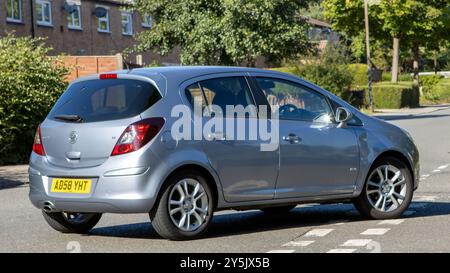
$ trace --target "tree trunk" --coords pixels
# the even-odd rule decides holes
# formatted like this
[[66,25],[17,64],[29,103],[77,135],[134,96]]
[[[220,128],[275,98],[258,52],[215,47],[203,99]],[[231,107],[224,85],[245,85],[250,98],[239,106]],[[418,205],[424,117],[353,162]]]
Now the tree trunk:
[[413,91],[411,95],[412,96],[411,100],[410,107],[418,107],[420,103],[420,88],[419,83],[420,85],[419,76],[419,64],[420,56],[419,47],[418,43],[414,43],[413,46]]
[[437,54],[437,50],[434,50],[434,54],[433,58],[434,64],[434,72],[436,75],[438,71],[438,67]]
[[419,57],[420,59],[419,47],[417,43],[414,43],[413,46],[413,86],[414,88],[418,88],[419,86]]
[[392,58],[393,56],[392,63],[392,73],[391,82],[393,83],[397,83],[398,81],[399,62],[399,45],[400,39],[395,37],[393,39],[393,53]]

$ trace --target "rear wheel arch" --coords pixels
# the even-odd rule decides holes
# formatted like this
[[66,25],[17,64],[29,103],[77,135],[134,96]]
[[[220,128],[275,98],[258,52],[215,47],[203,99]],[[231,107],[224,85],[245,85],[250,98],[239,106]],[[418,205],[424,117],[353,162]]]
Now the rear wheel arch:
[[177,167],[168,174],[161,186],[158,192],[158,197],[156,203],[160,201],[161,196],[165,189],[170,186],[169,184],[172,177],[182,172],[193,172],[197,173],[203,177],[211,188],[213,194],[214,202],[214,208],[216,208],[218,203],[219,192],[219,188],[217,184],[218,183],[214,177],[208,169],[198,164],[188,163],[190,164],[185,164]]

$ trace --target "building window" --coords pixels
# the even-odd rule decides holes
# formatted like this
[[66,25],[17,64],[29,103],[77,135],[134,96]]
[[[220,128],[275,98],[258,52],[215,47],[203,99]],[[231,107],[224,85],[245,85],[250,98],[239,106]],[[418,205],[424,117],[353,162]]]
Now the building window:
[[71,29],[75,29],[80,30],[82,29],[81,20],[81,6],[77,5],[76,4],[73,8],[73,12],[68,15],[68,28]]
[[153,23],[153,19],[151,15],[144,15],[142,19],[143,19],[142,24],[143,27],[148,28],[152,28]]
[[105,7],[102,8],[105,8],[107,12],[106,13],[104,17],[102,17],[98,18],[98,32],[110,33],[109,16],[109,8]]
[[38,25],[51,26],[52,26],[52,13],[51,2],[47,0],[37,0],[36,3],[36,9],[37,21]]
[[125,35],[131,35],[133,34],[132,15],[130,12],[123,12],[121,13],[122,29],[122,34]]
[[7,0],[7,21],[10,22],[22,22],[22,1],[20,0]]

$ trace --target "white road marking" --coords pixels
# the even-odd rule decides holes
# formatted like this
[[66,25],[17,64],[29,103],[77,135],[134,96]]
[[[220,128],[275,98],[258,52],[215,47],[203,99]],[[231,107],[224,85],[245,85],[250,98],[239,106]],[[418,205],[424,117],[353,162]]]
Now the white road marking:
[[416,196],[414,199],[414,201],[435,201],[435,199],[439,198],[436,196]]
[[328,253],[352,253],[356,251],[358,249],[332,249],[327,252]]
[[315,242],[316,241],[291,241],[287,243],[281,246],[285,247],[305,247]]
[[414,210],[406,210],[403,214],[403,216],[410,216],[416,213],[416,211]]
[[447,165],[441,165],[443,166],[439,166],[437,169],[441,170],[446,168],[449,166]]
[[391,228],[374,228],[372,229],[368,229],[361,233],[359,234],[364,235],[383,235],[387,233],[390,229]]
[[429,174],[425,174],[421,175],[422,177],[426,178],[430,176]]
[[404,222],[404,219],[391,219],[389,220],[384,220],[378,223],[378,225],[398,225]]
[[342,244],[341,246],[348,247],[361,247],[365,246],[371,242],[373,240],[369,239],[351,239]]
[[302,236],[306,237],[322,237],[328,234],[334,230],[335,229],[313,229],[307,232],[307,233]]
[[296,251],[294,250],[271,250],[266,253],[292,253]]
[[432,171],[432,173],[436,173],[442,171],[440,169],[436,169]]

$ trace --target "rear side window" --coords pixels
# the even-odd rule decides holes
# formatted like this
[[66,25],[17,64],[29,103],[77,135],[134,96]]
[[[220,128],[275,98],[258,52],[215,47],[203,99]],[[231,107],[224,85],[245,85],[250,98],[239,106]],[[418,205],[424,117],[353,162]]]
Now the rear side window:
[[64,94],[60,97],[48,116],[53,119],[59,115],[77,115],[82,118],[83,122],[91,122],[122,119],[132,117],[141,113],[157,102],[161,97],[160,93],[152,84],[143,81],[127,79],[109,79],[105,80],[90,80],[72,84]]
[[[203,107],[207,105],[208,106],[214,105],[219,107],[226,116],[231,116],[235,114],[235,112],[227,113],[227,106],[241,106],[245,108],[250,105],[254,106],[252,95],[246,80],[244,77],[224,77],[222,78],[216,78],[198,82],[187,87],[185,91],[187,99],[190,101],[191,105],[202,104]],[[245,114],[253,117],[257,115],[251,107],[251,113],[247,113]]]

